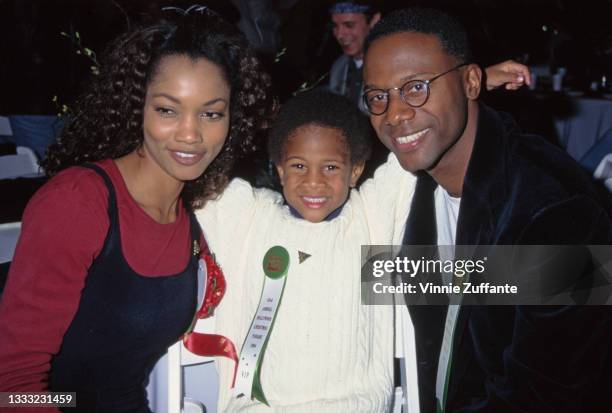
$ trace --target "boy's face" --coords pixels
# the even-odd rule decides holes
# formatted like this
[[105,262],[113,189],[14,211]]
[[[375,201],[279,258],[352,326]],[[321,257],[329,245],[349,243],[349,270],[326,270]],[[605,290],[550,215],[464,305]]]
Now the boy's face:
[[281,181],[284,196],[287,202],[300,213],[303,218],[311,222],[321,222],[332,212],[343,204],[347,199],[350,187],[355,185],[363,170],[363,163],[355,165],[351,163],[350,155],[345,138],[339,129],[319,126],[310,124],[298,127],[284,144],[281,162],[276,165]]

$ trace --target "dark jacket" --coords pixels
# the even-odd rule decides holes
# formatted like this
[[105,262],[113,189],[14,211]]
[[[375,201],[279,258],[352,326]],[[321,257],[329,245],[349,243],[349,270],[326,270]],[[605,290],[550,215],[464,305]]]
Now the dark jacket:
[[[462,306],[453,340],[453,359],[446,406],[446,412],[524,412],[551,413],[596,411],[595,406],[609,405],[609,393],[612,388],[612,364],[608,354],[612,348],[612,308],[599,306]],[[569,156],[539,137],[521,134],[512,119],[481,104],[476,138],[464,183],[457,226],[456,245],[612,244],[612,228],[608,208],[603,206],[589,178]],[[435,412],[435,381],[447,306],[409,306],[416,333],[420,401],[422,413]],[[436,184],[427,174],[419,177],[410,215],[406,225],[405,244],[437,244],[433,194]]]
[[[329,81],[328,90],[333,93],[347,97],[355,102],[361,111],[368,113],[361,97],[362,87],[362,68],[357,69],[354,65],[352,58],[344,54],[343,53],[333,64],[329,73]],[[349,68],[353,66],[354,73],[349,74]],[[352,88],[348,83],[353,82]]]

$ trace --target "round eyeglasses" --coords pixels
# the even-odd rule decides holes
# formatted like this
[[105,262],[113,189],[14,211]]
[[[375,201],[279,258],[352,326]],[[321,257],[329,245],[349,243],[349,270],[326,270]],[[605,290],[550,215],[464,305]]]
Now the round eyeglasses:
[[370,114],[375,115],[382,115],[387,111],[389,103],[390,90],[398,90],[403,102],[414,108],[422,107],[428,101],[430,90],[429,85],[437,79],[455,70],[468,64],[469,63],[462,63],[450,69],[427,80],[409,80],[400,87],[395,87],[387,89],[371,89],[365,90],[362,96],[365,106]]

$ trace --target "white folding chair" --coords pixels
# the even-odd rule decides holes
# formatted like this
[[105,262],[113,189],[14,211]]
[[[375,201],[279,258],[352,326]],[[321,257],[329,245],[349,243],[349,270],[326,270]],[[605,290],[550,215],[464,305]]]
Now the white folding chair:
[[7,223],[0,224],[0,264],[12,261],[12,259],[17,242],[20,235],[21,227],[21,222],[13,222]]
[[603,180],[606,188],[612,193],[612,153],[608,153],[608,154],[602,158],[594,173],[594,178],[598,180]]
[[0,136],[9,136],[13,135],[12,130],[10,123],[9,118],[5,116],[0,116]]
[[394,308],[395,312],[395,337],[396,343],[395,347],[396,357],[400,357],[400,373],[402,388],[395,388],[394,400],[392,411],[394,413],[420,413],[418,385],[418,379],[416,353],[416,346],[414,326],[407,308],[402,297],[399,299]]
[[0,297],[3,292],[8,274],[9,264],[13,257],[15,248],[20,235],[21,225],[20,221],[8,223],[0,224]]
[[[217,382],[216,377],[210,378],[210,365],[205,365],[214,361],[214,357],[199,356],[194,354],[186,348],[181,340],[169,347],[167,354],[157,363],[149,377],[149,382],[147,389],[151,409],[156,412],[163,413],[203,413],[207,410],[202,402],[189,397],[185,397],[185,388],[199,385],[202,384],[213,390]],[[207,270],[205,261],[200,259],[198,274],[198,295],[197,302],[200,309],[206,295],[206,278]],[[213,334],[215,330],[215,316],[203,319],[198,319],[194,327],[193,331],[197,333],[204,333]],[[210,404],[214,403],[213,394],[206,392],[203,395],[199,388],[195,393],[202,397]],[[184,386],[184,377],[191,379],[190,386]],[[207,374],[202,374],[204,370],[209,370]]]
[[38,164],[38,160],[33,150],[29,148],[21,146],[16,147],[16,154],[6,155],[0,156],[0,179],[12,179],[22,177],[36,177],[44,175],[41,168]]
[[[213,357],[198,356],[187,350],[181,340],[173,345],[168,350],[168,413],[204,413],[206,410],[203,404],[195,399],[184,397],[183,382],[184,373],[183,368],[188,366],[192,366],[207,363],[214,361]],[[196,325],[194,331],[200,333],[210,333],[214,332],[215,326],[214,316],[209,318],[198,320]]]

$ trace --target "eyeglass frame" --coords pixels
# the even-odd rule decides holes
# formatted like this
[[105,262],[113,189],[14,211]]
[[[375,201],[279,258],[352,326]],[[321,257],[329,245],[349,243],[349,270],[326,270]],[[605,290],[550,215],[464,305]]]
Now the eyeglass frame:
[[[428,101],[430,94],[430,84],[437,79],[462,67],[470,64],[468,62],[464,62],[427,80],[415,79],[409,80],[400,86],[384,89],[373,88],[364,91],[362,95],[362,99],[366,110],[373,116],[379,116],[384,114],[388,109],[390,101],[390,91],[395,90],[399,91],[402,102],[403,102],[413,108],[418,108],[424,106]],[[426,87],[427,94],[424,101],[419,105],[413,105],[406,101],[403,90],[405,86],[413,82],[418,82],[423,83]],[[385,93],[388,99],[384,110],[380,113],[373,113],[370,109],[366,94],[372,91],[379,91]]]

